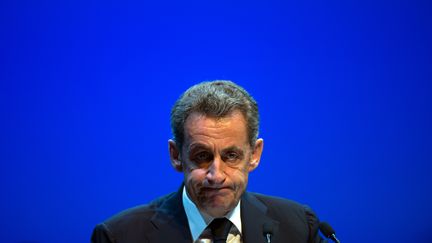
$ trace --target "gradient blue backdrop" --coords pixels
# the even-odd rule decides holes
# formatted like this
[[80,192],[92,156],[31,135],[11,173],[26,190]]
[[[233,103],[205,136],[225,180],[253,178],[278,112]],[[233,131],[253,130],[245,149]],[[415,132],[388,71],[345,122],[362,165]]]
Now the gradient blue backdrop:
[[1,242],[88,242],[94,225],[120,210],[143,203],[177,189],[183,177],[170,167],[166,142],[171,136],[169,124],[170,108],[182,91],[199,81],[217,79],[230,79],[244,86],[259,102],[262,119],[260,134],[266,141],[261,166],[251,174],[249,190],[290,198],[311,205],[322,219],[331,222],[343,242],[432,242],[432,181],[431,177],[432,119],[432,14],[430,1],[236,1],[158,2],[70,1],[7,1],[0,2],[0,130]]

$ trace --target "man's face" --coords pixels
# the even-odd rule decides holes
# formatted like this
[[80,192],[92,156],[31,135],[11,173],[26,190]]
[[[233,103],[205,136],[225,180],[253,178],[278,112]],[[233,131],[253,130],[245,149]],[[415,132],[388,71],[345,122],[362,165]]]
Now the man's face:
[[222,217],[236,206],[246,188],[248,180],[248,173],[257,167],[261,155],[263,144],[263,140],[259,138],[252,149],[247,136],[246,122],[242,113],[238,111],[235,111],[222,118],[216,118],[208,117],[198,113],[192,113],[187,119],[184,127],[185,137],[183,146],[179,154],[174,142],[170,140],[170,152],[173,165],[176,169],[184,173],[184,180],[188,195],[200,210],[214,217]]

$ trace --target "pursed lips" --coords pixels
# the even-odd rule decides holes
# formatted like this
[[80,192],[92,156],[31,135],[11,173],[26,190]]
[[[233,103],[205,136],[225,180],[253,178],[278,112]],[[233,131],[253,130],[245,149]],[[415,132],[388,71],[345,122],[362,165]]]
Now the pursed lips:
[[218,192],[228,190],[232,190],[232,188],[228,186],[224,186],[226,187],[217,187],[215,188],[211,187],[207,187],[201,188],[201,191],[204,192]]

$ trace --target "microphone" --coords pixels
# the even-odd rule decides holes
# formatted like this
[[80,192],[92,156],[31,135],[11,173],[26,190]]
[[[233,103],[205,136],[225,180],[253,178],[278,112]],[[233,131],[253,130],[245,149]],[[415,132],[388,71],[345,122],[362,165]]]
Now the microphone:
[[341,243],[340,242],[336,237],[334,229],[326,222],[322,222],[319,224],[319,228],[323,235],[337,243]]
[[265,223],[263,226],[263,234],[265,238],[267,243],[271,243],[271,238],[273,234],[273,229],[272,224],[268,223]]

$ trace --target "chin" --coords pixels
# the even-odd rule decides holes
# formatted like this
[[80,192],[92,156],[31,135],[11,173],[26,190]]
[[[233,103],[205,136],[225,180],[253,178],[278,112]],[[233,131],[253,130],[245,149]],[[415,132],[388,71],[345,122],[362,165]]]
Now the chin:
[[224,216],[236,206],[236,204],[234,203],[227,203],[226,199],[225,201],[215,201],[211,202],[206,205],[205,210],[207,213],[213,217],[220,217]]
[[230,210],[230,209],[223,207],[214,207],[212,208],[207,208],[207,210],[206,210],[209,215],[215,218],[222,217],[226,215]]

